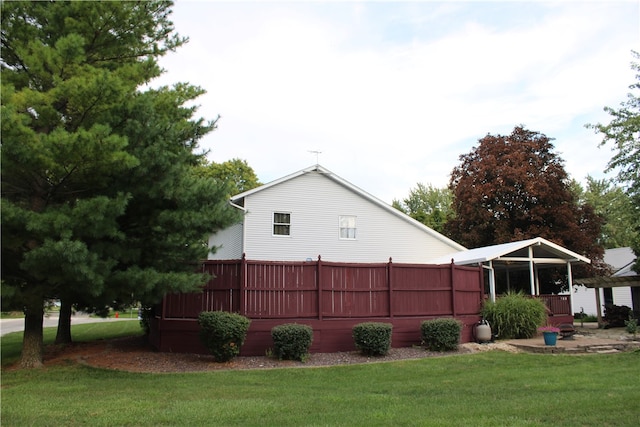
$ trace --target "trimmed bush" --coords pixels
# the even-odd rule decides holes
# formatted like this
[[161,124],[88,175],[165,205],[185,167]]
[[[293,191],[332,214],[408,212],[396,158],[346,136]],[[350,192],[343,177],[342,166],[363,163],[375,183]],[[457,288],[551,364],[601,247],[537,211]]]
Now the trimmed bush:
[[235,313],[220,311],[200,312],[198,319],[198,323],[201,329],[199,335],[202,343],[214,357],[216,362],[225,362],[230,360],[237,356],[240,352],[240,348],[244,343],[250,324],[250,319]]
[[352,334],[356,347],[362,354],[372,356],[382,356],[387,354],[391,346],[392,328],[392,324],[388,323],[374,322],[365,322],[355,325],[352,329]]
[[605,324],[605,328],[620,327],[624,327],[626,322],[632,314],[631,308],[627,306],[620,306],[612,304],[606,304],[604,312],[603,320]]
[[438,319],[428,320],[421,322],[421,335],[423,343],[428,349],[435,351],[452,351],[457,349],[459,344],[462,327],[462,323],[456,319],[450,318],[440,318]]
[[297,324],[283,324],[272,328],[271,333],[274,345],[274,355],[281,360],[295,360],[304,361],[309,353],[309,349],[313,340],[313,331],[311,327],[307,325]]
[[530,297],[521,292],[511,292],[501,296],[494,302],[487,301],[483,306],[482,315],[490,324],[493,332],[501,339],[526,339],[536,336],[538,327],[546,324],[547,319],[546,310],[546,306],[542,300]]

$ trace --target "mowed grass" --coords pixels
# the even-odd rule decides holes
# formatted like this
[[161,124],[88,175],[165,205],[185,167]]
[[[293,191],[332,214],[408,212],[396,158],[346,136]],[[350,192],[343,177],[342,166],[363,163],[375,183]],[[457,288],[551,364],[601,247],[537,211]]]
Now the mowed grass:
[[207,425],[232,426],[419,426],[637,426],[640,419],[640,352],[631,353],[575,356],[519,354],[490,352],[475,354],[386,363],[315,368],[296,368],[248,371],[224,371],[172,374],[134,374],[74,365],[29,371],[4,370],[2,374],[2,426],[38,425],[147,426]]
[[[141,335],[144,333],[138,320],[125,320],[121,321],[88,323],[88,324],[73,325],[71,329],[72,335],[73,342],[85,342],[94,341],[100,339],[109,339],[137,335]],[[14,363],[19,359],[22,346],[23,332],[16,332],[0,337],[2,362],[2,366]],[[54,342],[57,330],[56,327],[43,328],[43,340],[46,346]]]

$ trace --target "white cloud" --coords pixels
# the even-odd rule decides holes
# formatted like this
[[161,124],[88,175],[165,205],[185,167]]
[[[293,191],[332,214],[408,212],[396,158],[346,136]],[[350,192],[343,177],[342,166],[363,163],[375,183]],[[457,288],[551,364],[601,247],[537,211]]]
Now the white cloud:
[[182,1],[175,4],[174,22],[179,33],[190,37],[190,43],[161,62],[168,71],[161,82],[187,81],[204,87],[209,93],[200,99],[200,114],[210,119],[220,115],[219,129],[202,140],[215,162],[237,157],[247,160],[264,183],[315,163],[315,155],[308,150],[321,150],[320,163],[386,202],[402,198],[419,182],[443,186],[461,154],[468,152],[485,134],[509,133],[518,123],[556,138],[555,144],[565,160],[567,171],[578,180],[589,174],[601,174],[611,153],[597,148],[599,138],[583,126],[587,122],[608,121],[601,108],[621,102],[633,77],[629,69],[630,51],[638,43],[638,3],[594,2],[561,4],[533,3],[291,3],[206,3]]

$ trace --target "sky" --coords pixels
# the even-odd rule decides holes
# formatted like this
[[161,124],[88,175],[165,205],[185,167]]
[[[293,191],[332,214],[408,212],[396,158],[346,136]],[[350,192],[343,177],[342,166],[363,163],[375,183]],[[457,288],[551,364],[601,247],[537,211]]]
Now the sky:
[[441,188],[448,184],[451,172],[485,135],[508,135],[519,124],[555,139],[552,143],[571,177],[583,183],[588,174],[598,179],[614,176],[603,172],[612,154],[611,147],[598,147],[603,138],[584,125],[610,122],[605,106],[617,107],[624,100],[635,77],[630,67],[633,50],[640,50],[640,1],[579,1],[523,2],[433,1],[387,2],[361,1],[273,2],[267,1],[235,2],[176,0],[171,18],[178,33],[189,38],[189,43],[159,60],[166,72],[153,84],[162,86],[186,81],[208,91],[197,100],[199,117],[212,120],[220,116],[217,129],[203,138],[199,146],[208,152],[209,160],[218,163],[237,158],[247,161],[263,184],[318,163],[386,203],[406,198],[418,183]]

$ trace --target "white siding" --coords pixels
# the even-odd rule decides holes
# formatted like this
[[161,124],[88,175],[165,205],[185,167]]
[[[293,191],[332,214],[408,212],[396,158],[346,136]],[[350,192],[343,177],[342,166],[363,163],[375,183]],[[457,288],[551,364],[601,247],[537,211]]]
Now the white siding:
[[240,259],[242,255],[242,224],[240,223],[220,231],[209,238],[209,247],[217,248],[214,253],[210,253],[208,259],[214,260],[235,259]]
[[[579,313],[583,309],[585,314],[595,316],[597,312],[595,290],[582,285],[574,285],[574,292],[572,296],[573,306],[574,313]],[[604,295],[602,289],[599,289],[601,303],[604,304]],[[604,313],[604,307],[601,307],[602,313]]]
[[[245,218],[245,252],[248,259],[302,261],[309,259],[316,260],[319,254],[325,261],[356,262],[387,262],[391,256],[395,262],[423,263],[430,259],[456,252],[460,250],[438,239],[412,224],[378,206],[365,198],[318,172],[313,171],[245,197],[244,206],[247,212]],[[274,212],[291,212],[291,236],[272,236],[272,221]],[[339,215],[352,215],[357,217],[355,240],[339,239]]]
[[632,293],[630,287],[616,287],[612,288],[612,292],[614,304],[620,306],[624,306],[633,307],[632,298]]
[[[574,285],[573,302],[574,311],[577,313],[583,308],[585,313],[591,315],[596,315],[596,301],[595,290],[581,285]],[[613,300],[614,304],[620,306],[624,305],[633,308],[632,301],[631,287],[614,287],[612,290]],[[601,312],[604,316],[604,292],[602,288],[599,288],[601,305]]]

